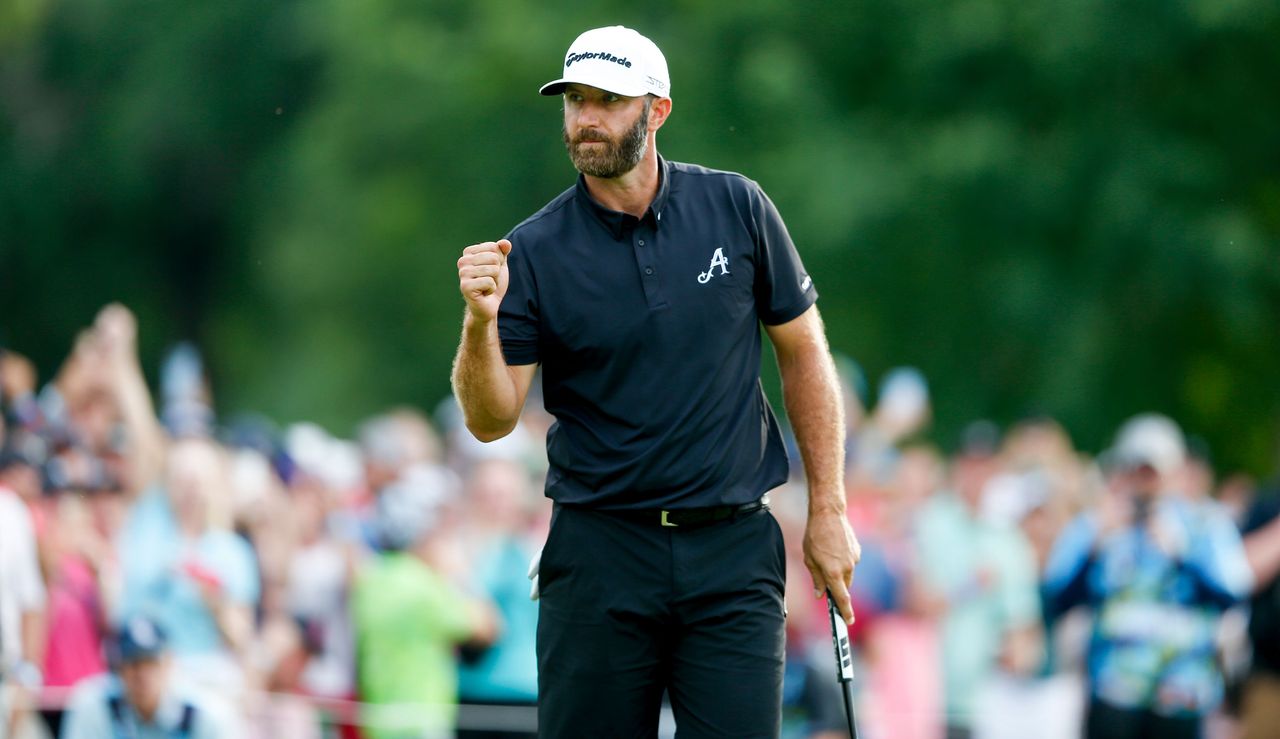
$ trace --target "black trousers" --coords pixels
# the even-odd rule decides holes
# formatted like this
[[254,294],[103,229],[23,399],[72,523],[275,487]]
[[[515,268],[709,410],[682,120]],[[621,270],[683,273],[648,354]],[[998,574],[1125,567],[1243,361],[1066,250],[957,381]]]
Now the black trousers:
[[1164,717],[1147,710],[1117,708],[1095,698],[1089,703],[1085,733],[1086,739],[1200,739],[1202,719],[1198,717]]
[[551,739],[656,737],[662,694],[668,692],[680,739],[775,737],[780,733],[784,640],[785,559],[781,530],[767,509],[695,529],[666,528],[587,510],[559,506],[542,555],[540,570],[540,612],[537,643],[539,671],[539,736]]

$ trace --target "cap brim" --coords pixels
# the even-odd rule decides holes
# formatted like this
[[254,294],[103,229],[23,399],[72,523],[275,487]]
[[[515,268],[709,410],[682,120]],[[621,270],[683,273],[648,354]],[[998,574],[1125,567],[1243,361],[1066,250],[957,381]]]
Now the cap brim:
[[562,94],[568,83],[565,79],[558,79],[544,84],[539,90],[539,95],[549,96],[553,96]]
[[555,96],[563,93],[568,84],[579,84],[593,87],[627,97],[638,97],[649,94],[649,90],[642,87],[633,89],[624,86],[605,83],[599,80],[561,78],[544,84],[539,90],[540,94],[546,96]]

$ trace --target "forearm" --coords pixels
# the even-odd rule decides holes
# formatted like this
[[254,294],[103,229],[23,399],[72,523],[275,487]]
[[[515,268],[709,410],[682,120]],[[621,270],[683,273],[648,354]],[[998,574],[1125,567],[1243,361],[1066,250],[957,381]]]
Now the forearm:
[[243,655],[253,636],[253,615],[251,609],[247,606],[222,600],[211,605],[215,623],[220,634],[229,649],[237,655]]
[[455,395],[461,407],[467,428],[481,441],[490,441],[505,436],[514,428],[520,413],[522,402],[517,386],[507,366],[501,349],[496,320],[485,320],[475,317],[469,310],[465,312],[461,339],[452,374],[452,382]]
[[820,511],[845,512],[845,493],[843,484],[845,429],[838,382],[834,364],[823,335],[819,332],[804,345],[788,355],[779,355],[779,367],[782,380],[784,404],[800,450],[808,484],[810,514]]
[[164,446],[166,442],[164,432],[157,418],[151,396],[136,355],[113,357],[112,376],[112,389],[117,401],[130,443],[129,462],[131,476],[129,493],[136,493],[146,488],[159,476],[163,465]]
[[123,587],[123,583],[119,567],[110,554],[97,559],[85,556],[85,560],[94,571],[98,606],[96,614],[97,625],[105,633],[110,632],[112,615],[118,613]]
[[1073,522],[1061,533],[1052,550],[1042,578],[1041,590],[1051,619],[1057,618],[1075,606],[1088,602],[1090,598],[1091,574],[1097,562],[1097,550],[1100,537],[1092,521],[1082,518]]
[[800,449],[808,484],[808,513],[803,546],[806,567],[813,578],[815,598],[830,593],[846,623],[852,623],[854,616],[848,592],[854,569],[860,557],[860,548],[845,513],[844,466],[844,425],[837,377],[816,305],[787,323],[765,327],[776,352],[783,388],[784,402]]
[[21,618],[21,633],[23,653],[23,660],[39,667],[44,664],[47,636],[45,615],[43,611],[24,611]]

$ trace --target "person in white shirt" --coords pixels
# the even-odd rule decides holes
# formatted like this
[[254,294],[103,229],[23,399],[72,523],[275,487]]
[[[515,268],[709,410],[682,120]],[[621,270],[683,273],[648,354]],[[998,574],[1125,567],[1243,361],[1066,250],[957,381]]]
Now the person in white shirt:
[[7,450],[0,453],[0,737],[9,734],[16,736],[23,725],[32,722],[32,713],[28,710],[43,681],[40,665],[43,661],[45,590],[39,567],[34,527],[30,513],[22,500],[5,482],[7,473],[28,462],[16,454]]

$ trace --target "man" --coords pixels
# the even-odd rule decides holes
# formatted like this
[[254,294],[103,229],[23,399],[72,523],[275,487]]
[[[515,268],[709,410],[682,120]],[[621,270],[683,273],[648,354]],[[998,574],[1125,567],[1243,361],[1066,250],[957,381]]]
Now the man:
[[469,430],[483,441],[501,438],[515,427],[538,363],[542,365],[544,406],[557,419],[546,440],[550,464],[545,491],[558,505],[539,566],[539,733],[544,736],[654,736],[663,690],[668,692],[681,736],[776,737],[780,723],[785,571],[781,532],[767,510],[766,492],[787,480],[788,466],[780,429],[759,384],[762,323],[778,356],[785,402],[801,451],[810,490],[804,551],[817,598],[829,590],[847,622],[853,619],[847,595],[859,549],[844,512],[842,419],[838,383],[817,310],[816,291],[774,206],[754,182],[735,174],[666,161],[657,154],[655,135],[673,110],[666,60],[651,40],[617,25],[588,31],[571,44],[560,78],[540,88],[543,95],[563,95],[563,137],[579,181],[501,240],[467,246],[457,264],[467,311],[452,380]]
[[1096,511],[1085,512],[1063,530],[1053,548],[1043,577],[1047,607],[1056,614],[1082,602],[1094,608],[1094,626],[1088,657],[1090,700],[1085,734],[1092,739],[1122,739],[1154,736],[1193,739],[1202,735],[1202,720],[1222,698],[1222,678],[1215,657],[1215,638],[1222,611],[1249,594],[1255,581],[1240,538],[1232,522],[1219,510],[1191,503],[1170,486],[1185,462],[1185,442],[1179,428],[1168,418],[1152,414],[1133,418],[1122,427],[1111,454],[1112,484]]
[[127,621],[112,645],[112,656],[117,673],[85,679],[73,690],[61,732],[61,739],[104,739],[108,737],[129,737],[134,739],[228,739],[241,735],[223,707],[175,680],[165,632],[157,622],[144,616],[137,616]]

